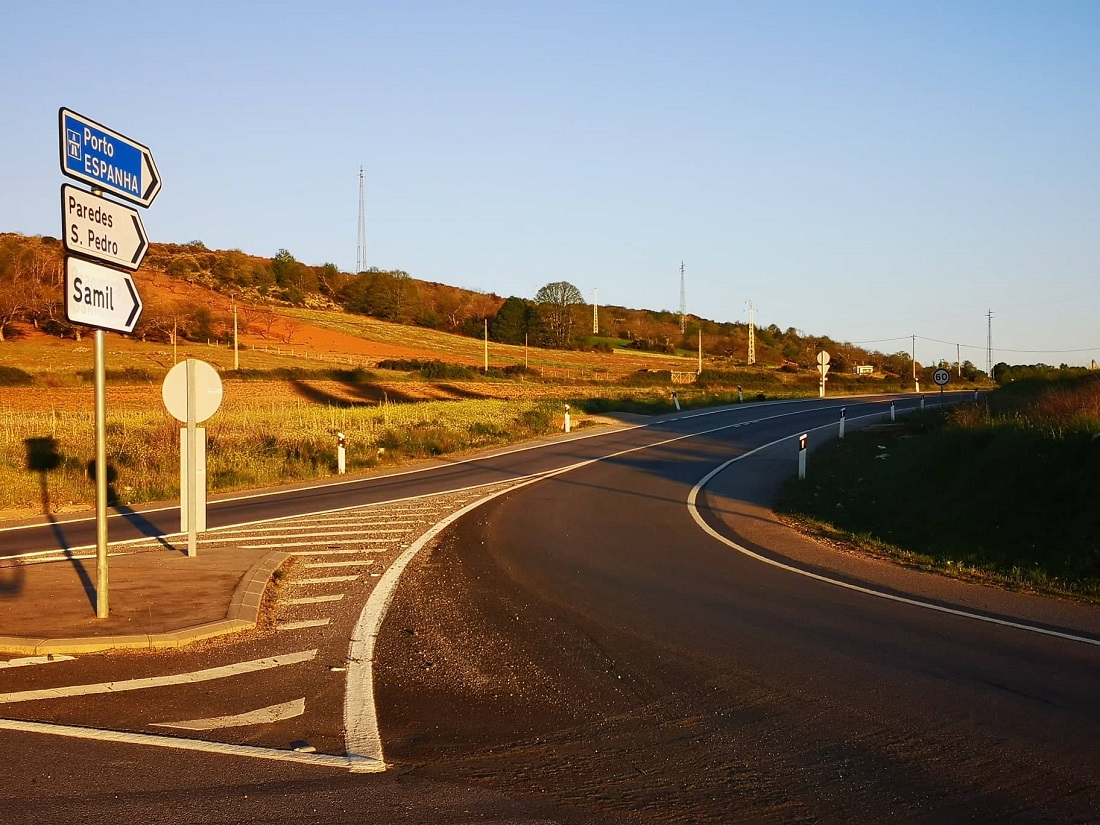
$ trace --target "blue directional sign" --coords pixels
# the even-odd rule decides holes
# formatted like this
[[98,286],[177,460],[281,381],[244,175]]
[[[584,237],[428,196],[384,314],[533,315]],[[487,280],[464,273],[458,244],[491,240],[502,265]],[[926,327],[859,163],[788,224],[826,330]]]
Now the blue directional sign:
[[161,180],[149,148],[70,110],[61,107],[59,111],[60,131],[60,161],[63,174],[145,207],[149,206],[161,189]]

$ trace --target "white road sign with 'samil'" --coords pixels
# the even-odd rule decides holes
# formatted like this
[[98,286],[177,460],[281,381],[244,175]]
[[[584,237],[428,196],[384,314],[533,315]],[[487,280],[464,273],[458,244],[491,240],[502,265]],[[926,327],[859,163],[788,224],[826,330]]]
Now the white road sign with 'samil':
[[131,269],[138,268],[148,248],[148,239],[137,211],[73,186],[63,184],[61,192],[64,244],[67,251]]
[[133,331],[139,319],[143,306],[130,273],[106,267],[90,261],[70,257],[65,260],[65,315],[71,322],[113,331],[129,333]]

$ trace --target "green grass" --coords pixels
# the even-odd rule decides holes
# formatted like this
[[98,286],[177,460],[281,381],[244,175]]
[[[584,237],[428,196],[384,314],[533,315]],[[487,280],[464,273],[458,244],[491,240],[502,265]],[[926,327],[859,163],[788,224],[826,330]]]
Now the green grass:
[[[1082,404],[1100,397],[1100,381],[1093,381],[1092,388],[1039,386],[994,393],[988,405],[966,405],[953,412],[914,415],[894,430],[853,433],[816,451],[811,458],[812,470],[806,482],[790,481],[785,487],[777,510],[817,532],[907,564],[957,575],[990,578],[1007,586],[1100,600],[1100,510],[1095,501],[1100,485],[1100,438],[1100,416],[1081,415]],[[1061,396],[1069,390],[1079,403],[1067,406]]]

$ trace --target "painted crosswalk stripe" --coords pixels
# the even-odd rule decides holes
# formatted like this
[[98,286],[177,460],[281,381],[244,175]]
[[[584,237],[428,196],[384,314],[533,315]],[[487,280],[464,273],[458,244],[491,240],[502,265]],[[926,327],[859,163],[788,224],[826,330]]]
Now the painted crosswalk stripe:
[[304,629],[326,626],[332,621],[329,617],[324,619],[278,622],[275,628],[279,631],[286,631]]
[[290,585],[309,585],[335,583],[347,582],[356,580],[360,577],[357,575],[351,575],[349,576],[336,576],[316,578],[307,578],[290,581]]
[[28,701],[121,692],[209,681],[266,670],[278,667],[310,661],[318,654],[317,649],[288,654],[174,675],[139,678],[105,683],[77,685],[0,694],[0,705]]
[[301,698],[293,701],[270,706],[239,714],[173,722],[153,723],[153,727],[165,727],[185,730],[202,731],[262,724],[270,724],[303,715],[305,711],[305,699]]
[[344,594],[332,594],[328,595],[323,595],[304,597],[290,598],[284,602],[289,605],[299,605],[323,603],[339,601],[344,598]]
[[374,559],[361,559],[363,560],[345,561],[337,561],[309,563],[302,566],[306,569],[342,568],[373,565]]
[[357,549],[344,549],[306,550],[291,551],[288,555],[301,557],[320,556],[353,555],[361,555],[382,552],[380,549],[366,548],[361,548]]

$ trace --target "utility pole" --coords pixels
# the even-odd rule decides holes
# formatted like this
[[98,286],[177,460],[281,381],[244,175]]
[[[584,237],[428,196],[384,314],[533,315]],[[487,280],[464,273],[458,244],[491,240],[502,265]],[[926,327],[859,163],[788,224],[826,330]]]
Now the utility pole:
[[698,360],[697,375],[702,373],[703,368],[702,334],[701,325],[698,331]]
[[751,299],[748,302],[748,351],[747,364],[751,366],[755,364],[756,359],[755,346],[754,308]]
[[598,290],[594,288],[593,299],[593,335],[598,335],[599,331],[598,312]]
[[684,263],[682,260],[680,272],[680,331],[682,335],[686,329],[686,301],[685,278],[685,272]]
[[956,360],[957,368],[957,377],[961,378],[961,345],[957,343],[957,362]]
[[488,344],[489,339],[488,337],[487,318],[483,319],[484,323],[484,372],[488,372],[489,367]]
[[234,357],[234,371],[239,371],[239,356],[238,333],[238,314],[234,296],[232,300],[233,316],[233,335]]
[[915,391],[919,393],[919,382],[917,379],[917,369],[915,355],[915,334],[912,337],[912,375],[915,386]]
[[993,369],[992,340],[992,322],[993,314],[991,308],[987,314],[987,374],[991,382],[994,380]]
[[364,171],[361,165],[359,175],[359,200],[358,229],[356,275],[365,270],[366,266],[366,248],[365,225],[364,194]]

